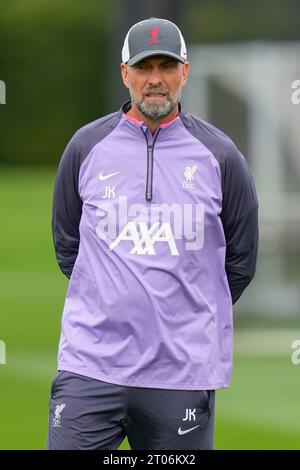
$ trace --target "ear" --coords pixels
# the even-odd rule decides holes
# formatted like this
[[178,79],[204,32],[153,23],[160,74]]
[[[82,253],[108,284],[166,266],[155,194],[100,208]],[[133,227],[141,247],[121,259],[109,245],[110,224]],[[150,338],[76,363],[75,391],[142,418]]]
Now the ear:
[[188,80],[189,70],[189,62],[187,61],[183,64],[182,73],[182,83],[183,87],[187,82]]
[[129,88],[128,78],[128,74],[127,65],[125,63],[121,63],[120,65],[121,69],[121,74],[124,85],[128,88]]

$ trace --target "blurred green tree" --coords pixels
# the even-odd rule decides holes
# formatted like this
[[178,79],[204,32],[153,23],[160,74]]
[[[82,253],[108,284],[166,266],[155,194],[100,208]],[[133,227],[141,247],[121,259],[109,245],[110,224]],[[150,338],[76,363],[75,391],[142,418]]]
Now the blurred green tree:
[[1,8],[0,51],[0,79],[6,83],[6,104],[0,107],[0,163],[37,164],[57,163],[65,145],[77,128],[97,118],[107,111],[108,90],[110,86],[106,77],[109,58],[109,43],[107,39],[111,24],[110,2],[71,0],[32,0],[28,1],[13,0]]

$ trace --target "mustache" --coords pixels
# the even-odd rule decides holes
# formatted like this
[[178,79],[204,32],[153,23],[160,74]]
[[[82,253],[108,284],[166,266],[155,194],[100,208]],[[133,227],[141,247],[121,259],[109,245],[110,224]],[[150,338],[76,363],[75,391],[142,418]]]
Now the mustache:
[[163,88],[149,88],[145,90],[144,90],[143,94],[146,95],[154,93],[167,95],[168,94],[168,90],[167,90]]

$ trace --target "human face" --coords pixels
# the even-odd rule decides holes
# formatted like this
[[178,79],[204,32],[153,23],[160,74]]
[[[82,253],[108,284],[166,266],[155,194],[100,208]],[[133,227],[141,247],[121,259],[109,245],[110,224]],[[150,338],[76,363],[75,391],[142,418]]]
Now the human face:
[[152,121],[160,120],[172,114],[172,111],[177,110],[177,106],[181,98],[182,88],[187,83],[189,64],[187,62],[183,64],[175,59],[166,56],[157,55],[145,59],[132,66],[121,63],[121,71],[124,84],[129,90],[133,109],[138,111],[144,116]]

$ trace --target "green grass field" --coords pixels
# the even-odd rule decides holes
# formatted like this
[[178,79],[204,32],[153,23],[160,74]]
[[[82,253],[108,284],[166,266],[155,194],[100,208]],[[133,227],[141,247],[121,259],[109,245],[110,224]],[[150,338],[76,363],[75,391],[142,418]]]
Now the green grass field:
[[[6,342],[6,365],[0,365],[0,449],[44,449],[46,444],[50,383],[56,371],[56,358],[62,309],[68,280],[60,273],[56,263],[51,236],[51,204],[54,169],[34,170],[0,170],[0,194],[2,211],[0,269],[0,339]],[[266,328],[266,348],[262,348],[265,336],[258,332],[243,336],[243,332],[237,329],[233,377],[231,388],[216,392],[216,420],[215,449],[300,449],[300,366],[292,365],[290,357],[290,344],[283,333],[280,347],[275,335],[269,335]],[[120,448],[129,449],[126,439]],[[295,338],[300,339],[300,331],[295,331]],[[281,329],[276,336],[281,338]]]

